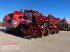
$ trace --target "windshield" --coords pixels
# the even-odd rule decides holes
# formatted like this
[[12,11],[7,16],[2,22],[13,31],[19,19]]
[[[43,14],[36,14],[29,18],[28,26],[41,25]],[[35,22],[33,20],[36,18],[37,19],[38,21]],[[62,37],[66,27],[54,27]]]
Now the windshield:
[[25,16],[24,19],[27,19],[25,20],[29,19],[32,15],[32,13],[30,12],[25,12]]

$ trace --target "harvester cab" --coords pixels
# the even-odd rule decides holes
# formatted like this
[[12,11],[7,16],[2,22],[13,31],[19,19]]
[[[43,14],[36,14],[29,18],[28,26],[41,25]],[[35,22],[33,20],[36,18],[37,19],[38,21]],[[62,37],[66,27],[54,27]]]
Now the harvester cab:
[[30,19],[31,16],[32,18],[32,12],[29,10],[24,10],[24,19],[26,20]]
[[[21,10],[21,11],[14,11],[14,13],[9,14],[4,17],[6,18],[5,24],[6,24],[6,30],[10,31],[17,32],[17,34],[20,34],[18,32],[20,32],[22,35],[24,35],[24,36],[32,36],[36,38],[39,36],[40,37],[49,35],[49,29],[48,28],[49,26],[47,26],[47,29],[46,26],[44,26],[44,25],[48,25],[48,23],[50,23],[50,21],[48,19],[46,19],[46,16],[42,15],[42,14],[35,10],[24,10],[24,12]],[[44,24],[46,22],[47,24]],[[43,25],[44,24],[44,25]]]

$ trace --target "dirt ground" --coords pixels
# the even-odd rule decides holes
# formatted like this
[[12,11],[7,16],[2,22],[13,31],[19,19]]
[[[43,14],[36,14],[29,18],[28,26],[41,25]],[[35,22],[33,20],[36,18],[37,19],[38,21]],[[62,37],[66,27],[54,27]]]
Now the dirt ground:
[[0,52],[70,52],[70,31],[66,32],[67,31],[60,31],[60,33],[58,34],[51,35],[44,37],[35,39],[33,38],[29,39],[25,39],[20,37],[9,34],[5,32],[5,27],[0,27]]

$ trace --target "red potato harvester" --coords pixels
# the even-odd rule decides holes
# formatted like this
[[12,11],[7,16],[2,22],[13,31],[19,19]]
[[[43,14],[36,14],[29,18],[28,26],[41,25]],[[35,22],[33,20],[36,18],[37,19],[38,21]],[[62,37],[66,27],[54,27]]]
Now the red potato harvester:
[[[37,38],[38,37],[42,37],[42,33],[43,35],[42,30],[44,26],[41,25],[39,21],[40,21],[41,18],[43,18],[41,14],[38,12],[34,10],[25,10],[24,12],[20,11],[22,12],[18,11],[13,11],[15,12],[7,15],[6,15],[4,19],[3,18],[4,23],[6,26],[6,30],[10,32],[17,32],[17,34],[20,33],[24,35],[22,36],[31,36]],[[42,26],[42,27],[41,28],[41,26]]]
[[[55,29],[57,29],[57,26],[56,25],[52,25],[52,26],[48,24],[50,23],[51,25],[52,22],[50,18],[43,15],[37,11],[35,10],[24,10],[24,13],[21,9],[21,11],[14,11],[14,13],[11,13],[5,16],[5,19],[4,17],[3,21],[6,26],[6,30],[13,33],[16,32],[17,34],[21,34],[25,37],[32,37],[36,38],[49,35],[49,32],[52,32],[51,35],[54,31],[57,32]],[[54,21],[55,21],[55,20],[54,19]],[[48,25],[48,26],[47,27],[47,25]],[[54,27],[54,28],[53,29],[53,27]]]

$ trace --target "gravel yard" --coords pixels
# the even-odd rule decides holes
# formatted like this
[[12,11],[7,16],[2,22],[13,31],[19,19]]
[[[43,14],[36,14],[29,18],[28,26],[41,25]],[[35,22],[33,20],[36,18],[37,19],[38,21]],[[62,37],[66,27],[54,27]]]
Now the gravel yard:
[[5,27],[0,27],[0,52],[70,52],[70,31],[61,31],[57,34],[51,35],[45,37],[34,39],[35,38],[27,39],[26,39],[19,37],[9,34],[8,35],[5,31]]

